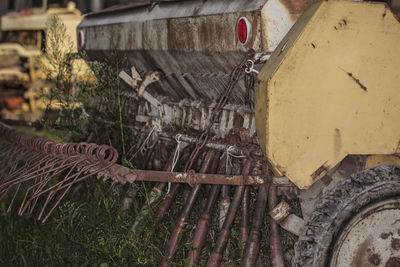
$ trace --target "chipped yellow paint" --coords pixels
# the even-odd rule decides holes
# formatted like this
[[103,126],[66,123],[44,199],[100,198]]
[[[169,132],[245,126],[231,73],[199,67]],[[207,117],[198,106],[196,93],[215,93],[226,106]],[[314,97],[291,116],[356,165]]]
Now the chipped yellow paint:
[[400,166],[400,156],[392,155],[370,155],[372,156],[368,156],[366,162],[365,166],[366,168],[370,168],[385,164],[399,164]]
[[306,189],[349,154],[395,154],[400,138],[400,72],[398,68],[400,60],[400,24],[384,3],[341,1],[323,1],[312,6],[306,11],[279,45],[259,74],[255,93],[257,134],[261,145],[276,175],[285,175],[300,188]]

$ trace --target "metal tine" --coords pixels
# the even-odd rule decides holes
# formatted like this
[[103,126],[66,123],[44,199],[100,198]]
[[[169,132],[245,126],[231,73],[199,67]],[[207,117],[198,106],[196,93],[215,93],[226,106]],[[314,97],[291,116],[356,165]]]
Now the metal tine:
[[[47,205],[53,197],[57,191],[67,188],[56,203],[48,214],[49,216],[54,209],[69,190],[73,184],[80,181],[105,169],[110,167],[106,165],[106,161],[109,160],[109,165],[113,164],[117,159],[113,153],[116,151],[110,150],[111,155],[107,159],[103,159],[102,163],[99,157],[97,161],[94,161],[94,157],[98,157],[101,153],[98,150],[94,156],[94,151],[99,148],[95,145],[91,144],[87,144],[84,149],[84,153],[85,153],[87,157],[83,157],[77,156],[73,166],[71,167],[69,172],[63,180],[45,190],[37,190],[37,193],[33,195],[27,203],[26,206],[33,200],[50,191],[50,193],[39,215],[39,219],[40,219]],[[73,170],[78,167],[79,164],[84,165],[78,172],[73,175],[70,175]],[[103,168],[101,169],[96,168],[96,172],[89,172],[90,169],[97,167],[98,166]],[[78,179],[81,174],[87,172],[88,174]],[[68,181],[73,179],[73,181],[69,183],[64,183]],[[105,157],[105,153],[101,156]],[[47,215],[45,219],[49,218]],[[93,161],[94,163],[88,164]],[[32,206],[31,210],[34,208]],[[103,148],[103,152],[105,152]],[[103,162],[103,166],[101,166]]]
[[[182,238],[182,232],[186,225],[190,214],[194,204],[201,190],[201,184],[196,184],[193,188],[186,202],[185,206],[177,220],[175,227],[171,235],[167,248],[167,256],[163,256],[160,266],[168,266],[170,261],[174,258],[177,249],[180,242]],[[216,153],[212,150],[208,151],[200,169],[200,173],[206,173]]]
[[[91,176],[93,176],[107,169],[113,164],[116,162],[118,155],[115,156],[117,157],[111,156],[109,157],[112,158],[107,164],[100,162],[93,163],[92,165],[85,165],[78,173],[79,175],[76,175],[76,177],[72,182],[59,186],[56,191],[57,191],[61,190],[65,188],[69,188],[74,184],[79,182]],[[66,178],[64,180],[41,192],[37,195],[39,196],[49,191],[51,191],[62,182],[65,182]],[[79,178],[77,177],[82,173],[86,173],[85,175]],[[71,180],[73,176],[72,176],[67,179]]]
[[[164,189],[167,184],[167,183],[163,182],[161,183],[157,183],[156,187],[155,185],[154,187],[150,193],[149,199],[142,208],[137,217],[130,230],[134,233],[136,232],[136,228],[139,224],[148,210],[149,206],[153,203],[161,196]],[[173,159],[174,159],[174,154],[171,154],[164,168],[165,171],[171,171]]]
[[[32,206],[31,205],[30,213],[32,213],[38,199],[43,191],[43,189],[54,176],[57,174],[53,173],[47,173],[45,177],[41,177],[41,179],[39,179],[39,182],[30,187],[26,192],[24,200],[21,205],[20,212],[19,210],[19,215],[22,215],[23,213],[28,207],[33,200],[34,202]],[[80,162],[76,162],[72,168],[70,168],[69,171],[63,180],[54,185],[55,186],[59,185],[59,188],[67,179],[71,179],[79,176],[81,172],[79,172],[75,174],[70,177],[71,172],[73,171]],[[37,188],[36,189],[32,196],[25,202],[25,200],[29,191],[35,188]],[[49,196],[46,201],[42,210],[45,208],[49,200]],[[69,168],[67,168],[62,171],[68,170],[67,169]]]
[[[5,156],[3,160],[0,164],[0,166],[2,166],[0,170],[1,173],[5,173],[8,168],[10,173],[13,169],[15,169],[19,162],[18,158],[18,154],[21,149],[22,151],[25,149],[21,148],[13,149],[10,147],[9,151],[5,154]],[[13,161],[14,165],[9,164]],[[15,156],[15,159],[12,158]]]
[[[32,196],[32,199],[36,197],[39,197],[44,194],[50,191],[58,191],[70,186],[70,185],[80,181],[92,175],[95,175],[96,173],[89,172],[89,173],[78,179],[78,178],[81,174],[86,172],[97,165],[96,163],[95,163],[91,165],[87,165],[82,168],[76,173],[72,175],[70,175],[57,183],[46,189]],[[76,163],[76,165],[69,171],[71,171],[77,167],[78,163]],[[64,183],[69,180],[73,180],[73,181],[69,183]]]
[[12,149],[12,145],[9,145],[5,147],[5,148],[0,151],[0,155],[4,154],[3,158],[0,161],[0,166],[4,165],[2,164],[8,165],[7,163],[11,162],[10,161],[11,155],[16,154],[16,150],[14,149]]
[[[40,162],[40,164],[41,164],[47,160],[51,159],[52,157],[48,155],[44,155],[40,153],[35,153],[31,152],[31,156],[28,157],[26,162],[25,163],[23,168],[20,168],[16,170],[15,169],[13,173],[12,170],[8,175],[8,179],[11,179],[12,177],[22,175],[20,174],[26,172],[28,173],[31,171],[27,169],[31,168],[32,171],[35,167],[36,169]],[[36,160],[40,159],[40,161],[39,162]]]
[[255,209],[255,213],[253,218],[252,225],[246,245],[243,260],[240,266],[246,267],[255,266],[257,259],[259,250],[260,240],[260,229],[263,222],[267,204],[268,196],[268,185],[265,184],[260,186],[257,193],[257,197]]
[[[270,240],[271,262],[271,266],[276,267],[284,267],[284,262],[283,258],[281,245],[279,233],[279,227],[277,223],[271,218],[273,217],[269,217],[270,227]],[[278,203],[277,196],[277,191],[276,186],[270,186],[269,191],[269,210],[271,210],[275,208]]]
[[[5,194],[7,194],[8,190],[14,186],[23,182],[26,182],[35,178],[43,175],[48,173],[52,173],[52,176],[62,172],[70,167],[74,163],[68,163],[70,164],[63,165],[64,162],[67,162],[67,160],[63,160],[61,165],[55,168],[53,168],[56,164],[53,162],[46,162],[45,166],[42,167],[38,170],[31,173],[28,173],[24,176],[19,177],[16,179],[7,181],[1,185],[0,186],[0,193],[3,194],[0,198],[1,199],[3,198]],[[8,186],[8,189],[2,189],[6,186]],[[40,174],[40,171],[44,171],[42,172]],[[36,175],[31,175],[34,174]]]
[[[198,264],[201,253],[208,230],[211,223],[212,215],[212,211],[214,207],[219,193],[222,185],[212,185],[209,195],[208,195],[206,203],[201,216],[197,223],[192,246],[188,254],[188,264],[185,266],[193,266]],[[225,173],[226,163],[226,156],[224,159],[220,161],[218,171],[221,174]],[[214,158],[219,161],[218,157]]]
[[[35,189],[35,185],[38,184],[36,187],[36,189],[33,194],[33,195],[36,194],[42,190],[44,190],[43,189],[51,179],[50,173],[47,173],[46,175],[39,178],[35,178],[35,182],[34,186],[33,186],[27,189]],[[21,203],[19,212],[17,213],[21,216],[30,205],[29,215],[30,213],[31,215],[33,211],[35,206],[36,206],[38,199],[37,197],[33,202],[33,204],[24,204],[27,198],[28,194],[30,190],[26,190],[26,193],[22,203]]]
[[[52,154],[38,153],[37,157],[43,157],[40,161],[33,164],[28,163],[28,166],[25,168],[21,168],[21,171],[13,174],[13,175],[7,178],[9,180],[18,175],[20,179],[16,179],[13,181],[17,182],[20,180],[27,180],[32,179],[38,176],[43,175],[47,172],[53,172],[51,171],[62,169],[58,172],[61,172],[73,165],[76,159],[80,159],[79,155],[71,155],[65,158],[59,158]],[[0,190],[4,186],[9,183],[4,183],[0,186]],[[32,163],[35,158],[33,157],[31,161]],[[26,173],[21,176],[21,172]],[[53,167],[57,165],[56,169]]]
[[7,212],[10,212],[11,210],[11,208],[15,199],[16,196],[20,188],[21,184],[19,184],[15,191],[15,192],[9,206],[7,210]]
[[[74,183],[70,183],[70,184],[64,191],[50,210],[42,221],[44,223],[45,223],[54,210],[59,204],[66,194],[71,188]],[[57,191],[53,191],[49,193],[50,200],[52,198],[58,190]],[[42,211],[44,211],[47,205],[44,205],[42,209]],[[42,213],[40,213],[38,218],[40,221],[42,214]],[[80,176],[76,176],[75,180]],[[48,204],[47,200],[46,198],[46,201]],[[50,196],[51,194],[51,198]]]
[[[23,149],[21,150],[23,151],[21,154],[19,159],[15,159],[16,164],[12,167],[14,168],[10,168],[8,172],[8,175],[3,178],[7,179],[7,176],[14,176],[19,174],[17,173],[24,173],[25,169],[29,167],[31,163],[40,158],[40,155],[35,154],[30,151]],[[17,169],[18,164],[21,160],[22,159],[26,159],[26,161],[24,164],[23,168],[19,168]],[[8,160],[12,160],[14,159],[10,159]]]
[[[68,162],[68,159],[59,159],[49,155],[44,157],[42,154],[43,159],[38,162],[30,167],[29,169],[21,168],[21,170],[17,172],[13,173],[6,177],[6,182],[2,183],[0,186],[0,190],[11,183],[19,183],[20,180],[28,180],[37,176],[39,176],[47,172],[50,172],[54,170],[52,167],[57,164],[58,160],[61,163]],[[62,164],[58,166],[61,168],[64,165]],[[18,177],[17,179],[13,179],[14,177]]]
[[[218,236],[216,243],[210,256],[207,262],[206,266],[211,267],[216,266],[220,266],[223,256],[227,246],[230,235],[230,230],[238,209],[242,201],[245,188],[245,186],[237,186],[235,191],[234,196],[231,202],[224,222],[221,230]],[[248,175],[250,171],[252,164],[252,159],[244,159],[244,162],[242,170],[242,175]]]
[[239,239],[241,243],[240,248],[240,256],[243,257],[244,252],[246,243],[249,235],[248,223],[249,219],[249,204],[250,199],[249,197],[250,191],[250,187],[246,185],[244,192],[244,194],[241,209],[241,217],[239,235]]
[[[69,183],[64,185],[60,184],[58,188],[51,191],[50,192],[42,209],[39,215],[38,219],[40,220],[43,214],[45,209],[50,201],[54,196],[56,192],[60,191],[65,188],[66,188],[63,193],[56,202],[50,210],[42,221],[44,223],[48,218],[61,201],[66,194],[71,188],[73,184],[96,174],[90,172],[82,177],[78,178],[83,171],[83,173],[94,166],[88,166],[88,168],[87,169],[83,168],[77,173],[69,177],[63,179],[61,182],[65,182],[69,180],[73,179],[73,181]],[[43,191],[48,191],[50,188],[45,190]],[[51,188],[55,187],[56,186],[52,186]]]

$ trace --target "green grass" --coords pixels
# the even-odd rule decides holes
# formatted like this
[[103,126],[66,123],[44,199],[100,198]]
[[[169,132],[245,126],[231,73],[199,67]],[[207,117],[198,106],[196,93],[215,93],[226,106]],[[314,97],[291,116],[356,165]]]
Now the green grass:
[[52,140],[56,142],[66,142],[70,139],[70,135],[68,131],[57,129],[36,130],[35,128],[31,127],[15,126],[14,129],[25,134],[30,135],[34,135],[42,137],[46,139]]
[[[0,266],[103,266],[157,266],[165,252],[167,244],[181,208],[181,195],[179,195],[165,219],[157,228],[153,226],[152,221],[161,199],[153,204],[143,218],[134,235],[129,230],[143,206],[147,203],[149,194],[154,184],[142,182],[135,183],[137,192],[133,200],[132,207],[127,211],[122,210],[123,200],[132,185],[111,184],[91,177],[73,187],[46,223],[41,223],[37,218],[40,211],[40,207],[31,215],[18,216],[18,204],[21,200],[22,194],[18,196],[11,212],[7,212],[12,193],[0,202]],[[187,261],[186,256],[191,247],[196,224],[201,212],[201,200],[206,196],[204,191],[200,196],[194,207],[173,263],[174,266],[184,266]],[[240,208],[232,229],[229,247],[229,257],[224,260],[226,266],[240,266],[239,230],[240,224]],[[218,201],[214,209],[213,218],[200,259],[201,266],[205,264],[211,252],[219,233],[218,220]],[[18,127],[17,129],[27,134],[37,135],[60,142],[68,140],[69,136],[62,130],[48,130],[36,131],[30,128]],[[266,214],[261,232],[260,256],[268,267],[270,263],[269,246],[269,219]],[[291,251],[296,240],[295,236],[281,229],[282,243],[284,254]],[[256,195],[255,190],[251,189],[251,200],[250,219],[254,211]],[[300,209],[298,201],[291,201],[290,204],[299,216]]]

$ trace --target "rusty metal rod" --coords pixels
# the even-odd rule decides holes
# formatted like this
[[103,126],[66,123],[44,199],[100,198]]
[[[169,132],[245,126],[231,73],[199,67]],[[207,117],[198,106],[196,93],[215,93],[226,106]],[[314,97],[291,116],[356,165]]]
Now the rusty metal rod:
[[185,207],[187,201],[189,197],[190,193],[192,190],[192,188],[186,184],[183,187],[182,199],[181,202],[182,202],[181,205],[181,209],[182,211]]
[[[188,262],[187,266],[192,266],[198,264],[199,259],[204,243],[209,227],[211,223],[212,215],[212,211],[215,205],[219,192],[221,188],[221,185],[212,185],[210,190],[201,216],[196,226],[196,231],[193,238],[193,243],[191,248],[188,254]],[[221,160],[216,156],[211,167],[212,170],[217,169],[218,163],[219,163],[218,173],[225,173],[226,163],[226,156]]]
[[210,184],[233,185],[249,185],[258,186],[264,184],[268,184],[280,186],[295,186],[285,177],[274,177],[263,175],[250,175],[246,176],[240,175],[207,174],[203,173],[179,172],[169,172],[146,170],[130,169],[116,164],[110,168],[119,177],[118,180],[122,183],[138,181],[161,182],[187,183],[192,184]]
[[[163,257],[161,261],[160,266],[169,266],[170,261],[173,260],[174,256],[182,238],[182,231],[186,226],[189,216],[197,198],[201,190],[201,184],[197,184],[191,191],[183,209],[177,221],[174,229],[169,240],[167,248],[167,255]],[[204,173],[208,170],[212,160],[215,155],[215,151],[208,151],[200,170],[200,172]]]
[[244,193],[241,209],[241,222],[239,232],[239,239],[241,243],[240,246],[240,256],[243,257],[244,252],[249,233],[248,224],[249,218],[248,220],[249,214],[249,204],[250,198],[249,200],[250,187],[246,186]]
[[258,188],[257,199],[255,209],[255,214],[253,219],[252,226],[246,245],[243,260],[240,266],[246,267],[255,266],[257,259],[259,250],[260,236],[260,229],[263,222],[265,212],[267,204],[268,196],[268,185],[263,185]]
[[222,228],[218,236],[218,238],[211,254],[209,258],[206,267],[215,267],[220,266],[221,261],[230,235],[230,230],[237,211],[242,199],[245,186],[238,186],[235,191],[233,199],[229,207],[228,213],[225,220]]
[[194,235],[193,240],[192,246],[188,254],[188,264],[185,266],[197,266],[199,259],[205,240],[209,227],[211,223],[211,214],[221,187],[220,185],[213,185],[212,187],[203,212],[196,226],[196,230]]
[[[269,217],[270,227],[270,239],[271,261],[271,266],[276,267],[284,267],[284,262],[283,258],[281,245],[279,233],[279,227],[277,223],[271,218],[273,217]],[[270,210],[274,209],[278,203],[277,196],[277,190],[275,186],[271,186],[269,189],[269,200],[268,198],[269,210]]]
[[153,224],[155,225],[153,226],[158,226],[162,221],[165,215],[169,209],[172,204],[173,201],[178,193],[180,188],[181,188],[181,184],[175,183],[174,182],[171,186],[171,188],[168,196],[162,201],[154,218]]

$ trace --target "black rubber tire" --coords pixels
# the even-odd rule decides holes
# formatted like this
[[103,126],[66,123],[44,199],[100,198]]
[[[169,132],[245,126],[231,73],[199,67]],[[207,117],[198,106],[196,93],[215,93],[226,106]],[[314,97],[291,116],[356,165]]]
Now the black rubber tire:
[[400,165],[383,165],[375,168],[368,169],[353,175],[349,178],[343,181],[322,196],[318,204],[303,229],[295,246],[295,255],[292,261],[292,266],[308,266],[319,267],[328,265],[332,254],[332,249],[339,234],[348,221],[362,209],[370,204],[396,196],[400,196]]

